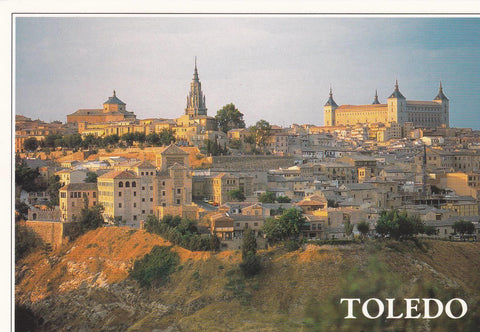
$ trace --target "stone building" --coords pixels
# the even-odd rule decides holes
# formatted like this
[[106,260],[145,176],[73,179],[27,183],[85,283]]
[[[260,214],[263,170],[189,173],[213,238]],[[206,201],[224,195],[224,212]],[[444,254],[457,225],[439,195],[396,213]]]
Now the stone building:
[[59,202],[61,213],[61,222],[71,222],[76,221],[77,218],[80,217],[81,211],[84,207],[87,200],[89,208],[97,205],[98,199],[97,183],[70,183],[59,189]]
[[67,115],[67,123],[79,124],[84,122],[89,123],[105,123],[114,121],[131,120],[135,120],[136,118],[135,114],[126,110],[126,104],[117,97],[114,89],[113,96],[103,103],[103,109],[80,109],[75,112],[71,114]]
[[428,128],[432,128],[444,126],[449,127],[449,99],[444,95],[441,82],[437,96],[431,101],[415,101],[407,100],[399,90],[397,81],[394,91],[387,99],[387,103],[381,104],[378,99],[378,95],[376,93],[373,103],[368,105],[344,105],[338,106],[334,100],[331,88],[329,98],[324,107],[324,122],[325,126],[354,125],[358,123],[376,123],[378,122],[386,124],[395,122],[401,125],[407,122],[411,122],[417,127]]

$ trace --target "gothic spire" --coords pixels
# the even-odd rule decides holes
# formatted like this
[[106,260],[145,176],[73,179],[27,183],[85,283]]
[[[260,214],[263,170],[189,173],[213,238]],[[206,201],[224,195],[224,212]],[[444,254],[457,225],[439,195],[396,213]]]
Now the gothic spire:
[[195,62],[194,73],[193,80],[197,81],[199,80],[197,66],[197,58],[195,55]]

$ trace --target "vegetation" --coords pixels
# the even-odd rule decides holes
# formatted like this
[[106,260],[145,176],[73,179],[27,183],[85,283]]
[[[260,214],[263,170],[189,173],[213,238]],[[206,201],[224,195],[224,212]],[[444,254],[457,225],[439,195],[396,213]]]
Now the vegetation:
[[15,226],[15,263],[21,259],[37,249],[44,247],[44,243],[38,236],[35,232],[26,226],[17,224]]
[[145,287],[150,287],[152,284],[161,285],[168,281],[169,275],[176,270],[175,269],[179,262],[179,255],[171,251],[171,247],[161,247],[157,245],[152,248],[150,253],[145,255],[142,259],[136,260],[130,273],[131,277],[139,282],[140,286]]
[[369,223],[365,221],[362,221],[357,224],[357,230],[362,234],[362,238],[366,238],[364,237],[369,233],[370,229]]
[[475,231],[475,227],[473,223],[469,221],[465,221],[461,220],[460,221],[456,221],[453,226],[454,231],[457,233],[458,233],[463,236],[466,234],[471,234]]
[[35,137],[30,137],[25,140],[23,145],[24,149],[31,152],[37,150],[38,146],[39,148],[39,143]]
[[354,227],[355,226],[351,223],[350,219],[346,219],[344,223],[344,231],[347,238],[351,238],[350,237],[352,234]]
[[249,128],[250,132],[250,133],[257,147],[260,147],[265,153],[265,148],[268,141],[272,134],[271,131],[271,125],[267,121],[262,119],[262,120],[257,121],[255,125]]
[[211,154],[212,156],[216,156],[220,155],[225,154],[228,152],[226,148],[221,146],[220,144],[211,140],[206,139],[204,142],[205,143],[205,147],[202,149],[204,150],[206,154]]
[[228,197],[233,200],[236,201],[242,202],[245,201],[246,198],[242,190],[238,189],[234,190],[233,190],[228,193]]
[[98,175],[94,172],[88,172],[84,181],[84,182],[89,183],[97,183],[97,181]]
[[279,203],[290,203],[291,201],[291,199],[289,197],[285,196],[280,196],[276,198],[276,201]]
[[233,103],[231,103],[226,105],[221,109],[217,111],[217,115],[214,117],[216,118],[218,129],[226,133],[232,129],[241,128],[245,128],[245,123],[243,119],[243,114],[237,109]]
[[397,210],[392,210],[388,211],[382,211],[380,217],[377,222],[376,231],[379,235],[392,238],[397,240],[411,238],[420,233],[431,235],[435,234],[435,229],[433,227],[427,226],[417,217],[409,217],[406,212],[400,212]]
[[187,219],[183,219],[178,216],[173,217],[169,215],[164,216],[160,222],[154,215],[149,215],[145,223],[145,227],[146,231],[152,233],[160,235],[173,243],[190,250],[195,251],[215,251],[219,249],[220,245],[220,239],[215,234],[207,236],[201,236],[198,232],[195,222]]
[[86,197],[84,200],[84,206],[81,211],[80,217],[77,221],[81,224],[81,232],[83,233],[90,230],[98,228],[103,226],[104,222],[103,216],[102,214],[104,209],[102,205],[98,204],[90,208],[88,206],[88,200]]
[[48,180],[48,184],[46,192],[50,197],[50,205],[53,206],[58,206],[59,204],[59,189],[61,188],[60,177],[57,175],[52,175]]
[[261,194],[258,198],[258,201],[262,203],[275,203],[276,197],[275,199],[275,194],[272,192],[266,191],[266,192]]
[[16,186],[20,186],[24,190],[30,192],[38,190],[38,186],[35,181],[39,175],[38,169],[33,169],[28,167],[24,161],[18,158],[17,158],[15,162],[15,182]]
[[274,218],[266,218],[262,231],[270,243],[273,243],[289,239],[298,239],[302,228],[306,221],[301,212],[295,208],[290,208],[292,209],[285,210],[281,216]]
[[256,253],[257,244],[254,231],[252,229],[248,229],[244,231],[242,246],[242,263],[239,265],[245,277],[251,277],[261,272],[261,265],[260,260]]

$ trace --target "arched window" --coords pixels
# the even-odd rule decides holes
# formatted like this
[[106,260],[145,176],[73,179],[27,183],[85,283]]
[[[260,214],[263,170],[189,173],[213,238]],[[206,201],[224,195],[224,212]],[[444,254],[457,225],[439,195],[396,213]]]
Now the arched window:
[[130,183],[131,182],[127,181],[126,180],[125,187],[130,187]]
[[35,213],[34,212],[32,216],[33,220],[36,220],[37,218],[37,214]]
[[121,180],[118,185],[119,187],[123,187],[123,183]]
[[134,181],[132,181],[132,187],[136,187],[136,182]]

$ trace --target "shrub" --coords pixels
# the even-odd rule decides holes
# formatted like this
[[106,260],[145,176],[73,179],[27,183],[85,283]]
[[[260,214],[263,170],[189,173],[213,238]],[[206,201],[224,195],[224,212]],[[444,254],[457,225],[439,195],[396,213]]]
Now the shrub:
[[145,255],[142,259],[136,260],[132,269],[130,272],[130,276],[134,279],[138,281],[141,287],[150,287],[152,283],[156,283],[160,285],[164,283],[168,280],[170,274],[175,271],[176,266],[179,262],[179,256],[175,253],[171,251],[171,247],[161,247],[157,245],[152,248],[150,253]]
[[252,277],[260,272],[262,268],[261,264],[260,259],[257,255],[249,255],[242,261],[244,262],[240,263],[240,267],[245,277]]

